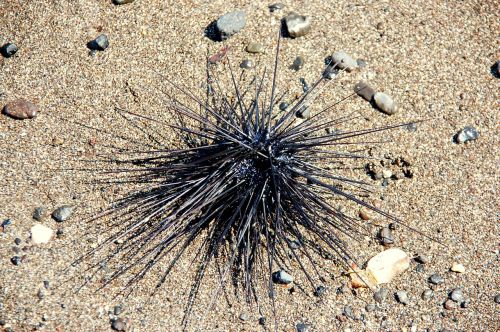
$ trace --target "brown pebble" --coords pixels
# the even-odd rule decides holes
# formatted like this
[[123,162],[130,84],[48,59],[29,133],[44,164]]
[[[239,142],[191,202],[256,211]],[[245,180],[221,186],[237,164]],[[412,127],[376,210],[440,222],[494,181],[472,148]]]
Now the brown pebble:
[[448,310],[451,310],[455,308],[455,304],[451,299],[447,299],[449,300],[446,300],[444,304],[444,308]]
[[370,217],[364,210],[360,210],[359,212],[359,216],[361,219],[366,221],[370,219]]
[[375,93],[375,90],[366,83],[362,81],[360,81],[354,86],[354,90],[357,94],[363,98],[368,101],[371,101]]
[[36,117],[39,108],[30,102],[23,99],[19,99],[17,100],[6,104],[3,110],[3,113],[8,116],[13,118],[22,120],[25,119],[30,119]]

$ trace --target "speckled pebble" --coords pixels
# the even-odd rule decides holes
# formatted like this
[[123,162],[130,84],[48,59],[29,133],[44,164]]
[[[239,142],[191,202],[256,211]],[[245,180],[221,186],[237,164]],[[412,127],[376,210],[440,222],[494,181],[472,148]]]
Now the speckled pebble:
[[470,126],[466,126],[455,135],[455,139],[456,143],[462,144],[471,141],[475,140],[479,137],[479,133],[474,127]]
[[451,300],[452,300],[455,302],[461,303],[464,299],[463,293],[461,288],[456,288],[451,292],[449,296]]
[[247,312],[244,312],[240,314],[239,317],[240,320],[245,321],[249,320],[249,316]]
[[425,264],[429,263],[429,258],[426,256],[421,254],[417,256],[413,259],[417,262],[421,264]]
[[36,220],[39,221],[42,219],[45,212],[44,208],[42,207],[38,207],[34,210],[32,218]]
[[409,304],[409,298],[407,292],[403,291],[398,291],[395,293],[396,299],[397,299],[399,303],[401,303],[405,305]]
[[445,309],[450,310],[455,309],[457,305],[451,300],[449,299],[445,301],[444,304],[443,303]]
[[62,206],[53,211],[52,216],[53,219],[58,222],[62,222],[66,220],[72,215],[73,209],[72,207],[68,205],[63,205],[65,206]]
[[378,303],[384,303],[387,297],[389,292],[387,288],[380,288],[379,290],[375,292],[373,296],[374,300]]
[[30,119],[36,117],[38,112],[38,107],[32,103],[24,99],[19,99],[9,103],[4,106],[3,111],[4,114],[12,118],[22,120],[26,119]]
[[296,328],[297,332],[308,332],[310,329],[310,325],[305,323],[298,323],[296,326]]
[[389,115],[391,115],[395,114],[397,109],[396,104],[391,96],[382,92],[378,92],[374,94],[373,99],[377,108],[381,110],[383,112]]
[[246,51],[249,53],[263,53],[264,51],[264,47],[263,45],[259,43],[251,42],[246,47]]
[[421,297],[424,300],[428,300],[433,297],[434,293],[431,289],[427,289],[422,292]]
[[246,23],[246,12],[239,10],[241,11],[236,11],[228,13],[222,16],[217,20],[216,25],[218,31],[222,40],[224,40],[239,32],[245,27]]
[[444,278],[438,274],[434,274],[430,276],[428,280],[431,284],[438,285],[443,283],[444,282]]
[[285,21],[288,33],[291,37],[295,38],[303,36],[310,32],[311,28],[311,19],[308,17],[293,12],[285,17]]
[[376,310],[376,305],[374,304],[368,304],[365,306],[365,310],[368,312],[371,312]]

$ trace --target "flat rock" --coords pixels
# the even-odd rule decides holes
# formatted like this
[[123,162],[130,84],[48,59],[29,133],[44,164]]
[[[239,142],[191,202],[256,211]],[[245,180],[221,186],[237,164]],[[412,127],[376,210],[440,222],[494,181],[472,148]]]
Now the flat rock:
[[285,22],[289,36],[295,38],[303,36],[310,32],[311,28],[311,19],[306,16],[300,15],[294,12],[292,12],[285,17]]
[[226,39],[237,33],[245,27],[246,23],[246,13],[243,11],[235,11],[226,14],[222,16],[217,20],[216,25],[218,31],[222,40]]
[[31,233],[31,238],[33,243],[36,244],[45,244],[49,242],[52,238],[54,234],[54,231],[50,228],[41,224],[34,224],[36,225],[32,226],[30,231]]
[[366,270],[367,274],[375,280],[377,284],[389,283],[393,278],[408,269],[410,264],[410,258],[404,251],[398,248],[391,248],[380,253],[370,259],[367,264]]
[[395,103],[392,97],[382,92],[376,92],[373,97],[375,104],[379,110],[380,109],[383,112],[389,115],[395,114],[397,108]]
[[8,116],[19,120],[30,119],[36,117],[38,112],[38,107],[32,103],[24,99],[19,99],[9,103],[5,105],[3,109],[3,113]]
[[366,83],[362,81],[359,81],[354,87],[354,91],[360,96],[364,99],[370,102],[375,94],[376,92],[373,88]]
[[350,55],[342,51],[332,54],[331,60],[332,58],[332,65],[335,66],[340,69],[344,69],[349,72],[356,68],[357,68],[358,64],[357,63]]

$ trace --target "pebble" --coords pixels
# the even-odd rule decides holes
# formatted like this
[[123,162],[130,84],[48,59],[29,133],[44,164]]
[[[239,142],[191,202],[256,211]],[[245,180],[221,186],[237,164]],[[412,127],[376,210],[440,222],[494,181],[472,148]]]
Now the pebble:
[[419,273],[423,273],[425,270],[425,268],[423,264],[419,264],[415,267],[415,271]]
[[285,17],[285,22],[289,36],[295,38],[303,36],[307,34],[311,29],[311,21],[309,17],[305,16],[293,12]]
[[498,304],[500,304],[500,294],[497,294],[494,298],[494,302]]
[[217,20],[216,24],[217,30],[222,40],[224,40],[239,32],[245,27],[246,23],[246,12],[239,10],[241,11],[236,11],[228,13],[222,16]]
[[281,102],[279,105],[279,109],[282,111],[284,111],[288,108],[289,104],[286,102]]
[[260,325],[265,325],[266,321],[266,317],[262,316],[263,317],[260,317],[258,321]]
[[8,58],[12,56],[16,53],[17,53],[19,49],[18,48],[15,44],[11,43],[7,43],[0,48],[0,52],[4,57]]
[[14,242],[16,245],[20,245],[22,241],[20,238],[15,238]]
[[428,257],[424,255],[419,255],[414,258],[415,261],[421,264],[427,264],[429,261]]
[[296,116],[301,119],[306,119],[310,117],[310,111],[309,107],[305,106],[303,106],[296,112]]
[[272,12],[278,11],[284,8],[284,4],[280,3],[275,3],[268,6],[268,7],[271,13]]
[[370,259],[367,264],[366,271],[378,284],[387,283],[391,281],[396,276],[400,274],[409,268],[410,258],[404,251],[398,248],[391,248],[380,253]]
[[117,319],[113,321],[111,326],[113,330],[118,331],[125,331],[126,327],[126,325],[122,318],[117,318]]
[[293,278],[291,275],[286,272],[282,270],[278,271],[277,271],[272,274],[272,279],[274,283],[283,284],[288,284],[292,283],[294,279]]
[[325,294],[326,290],[327,289],[323,286],[319,286],[315,289],[314,294],[315,296],[319,297]]
[[355,319],[355,317],[351,306],[344,306],[343,310],[343,314],[347,317],[353,319]]
[[116,315],[120,315],[120,314],[122,311],[122,306],[120,305],[118,305],[114,307],[113,310],[113,314]]
[[449,296],[451,300],[455,301],[453,302],[461,303],[464,299],[463,293],[461,288],[456,288],[451,292]]
[[368,304],[365,306],[365,310],[368,312],[372,312],[376,310],[376,305],[374,304]]
[[456,143],[460,144],[475,140],[479,137],[479,133],[474,127],[470,126],[466,126],[456,134],[455,139]]
[[36,244],[45,244],[49,242],[52,238],[54,234],[54,231],[50,228],[41,224],[35,224],[35,225],[31,227],[31,238],[33,243]]
[[254,62],[252,60],[246,59],[242,61],[240,65],[240,68],[245,69],[252,69],[254,66]]
[[107,36],[108,35],[102,34],[98,36],[93,42],[94,49],[102,51],[106,50],[109,46],[109,40]]
[[429,277],[429,281],[431,284],[438,285],[443,283],[444,282],[444,278],[438,274],[434,274]]
[[62,206],[53,211],[52,216],[53,219],[57,222],[62,222],[68,219],[71,215],[73,211],[73,209],[72,207],[68,205],[63,205],[65,206]]
[[43,218],[44,212],[45,212],[43,207],[36,207],[33,213],[33,219],[39,221]]
[[386,227],[385,227],[383,228],[382,228],[379,234],[379,236],[381,244],[386,245],[395,243],[394,242],[394,238],[390,229]]
[[430,289],[427,289],[422,292],[421,297],[424,300],[428,300],[433,297],[434,292]]
[[387,288],[380,288],[379,290],[374,293],[373,297],[376,302],[381,304],[384,303],[387,297],[389,292]]
[[134,2],[134,0],[114,0],[113,2],[117,5],[127,4],[130,3]]
[[39,289],[37,293],[37,297],[41,300],[45,297],[45,291],[43,289]]
[[251,43],[249,43],[246,47],[246,51],[249,53],[264,53],[264,47],[262,44],[253,42]]
[[376,92],[373,97],[376,106],[383,112],[389,115],[392,115],[396,113],[396,108],[397,110],[396,104],[391,96],[388,95],[382,92]]
[[299,56],[297,56],[294,61],[292,65],[291,64],[291,69],[295,70],[296,71],[300,70],[303,66],[304,65],[304,61],[303,57]]
[[454,263],[450,269],[452,271],[458,273],[464,273],[465,271],[465,266],[464,268],[463,264],[458,263]]
[[449,299],[444,302],[444,308],[448,310],[451,310],[456,308],[456,304],[451,300]]
[[384,179],[388,179],[392,177],[393,174],[392,171],[388,170],[382,170],[382,176]]
[[360,210],[359,213],[359,217],[363,220],[365,221],[370,220],[370,217],[366,211],[362,210]]
[[376,92],[375,90],[366,83],[362,81],[359,81],[354,87],[354,92],[355,92],[364,99],[369,102],[371,101]]
[[396,298],[398,301],[399,302],[405,305],[409,304],[409,298],[407,294],[407,292],[403,291],[399,291],[395,293]]
[[331,58],[332,60],[332,65],[333,65],[340,69],[344,69],[348,72],[350,72],[358,66],[356,60],[354,60],[351,56],[346,53],[342,51],[333,54]]
[[305,323],[298,323],[296,326],[296,328],[297,332],[308,332],[310,328],[310,325]]
[[493,74],[496,78],[500,78],[500,60],[499,60],[497,61],[496,61],[494,65],[491,68],[491,70]]
[[249,317],[248,313],[244,312],[240,314],[239,319],[243,321],[247,321],[249,318]]
[[5,105],[3,109],[3,113],[8,116],[18,120],[30,119],[36,117],[38,112],[38,107],[32,103],[26,100],[22,99],[18,99]]
[[17,256],[13,256],[11,259],[11,263],[17,266],[20,265],[22,260],[21,257]]

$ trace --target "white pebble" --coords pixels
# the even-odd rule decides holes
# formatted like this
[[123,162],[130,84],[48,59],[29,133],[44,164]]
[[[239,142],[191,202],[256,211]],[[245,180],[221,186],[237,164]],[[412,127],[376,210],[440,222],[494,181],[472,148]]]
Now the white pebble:
[[377,107],[382,111],[387,114],[391,115],[395,113],[396,111],[396,104],[391,96],[388,95],[382,92],[376,92],[374,96],[374,100]]
[[332,55],[332,65],[337,66],[337,68],[344,69],[349,72],[354,69],[358,67],[356,60],[354,60],[351,56],[346,53],[342,51],[338,52],[337,52]]
[[375,281],[379,284],[390,282],[394,277],[400,274],[409,268],[410,260],[409,256],[402,250],[398,248],[391,248],[380,253],[373,257],[368,261],[366,270],[368,274],[372,276]]
[[454,263],[451,268],[451,271],[459,273],[463,273],[465,272],[465,268],[462,264],[458,263]]
[[35,224],[31,229],[31,238],[33,243],[36,244],[45,244],[49,242],[53,236],[54,232],[52,229],[41,224]]

